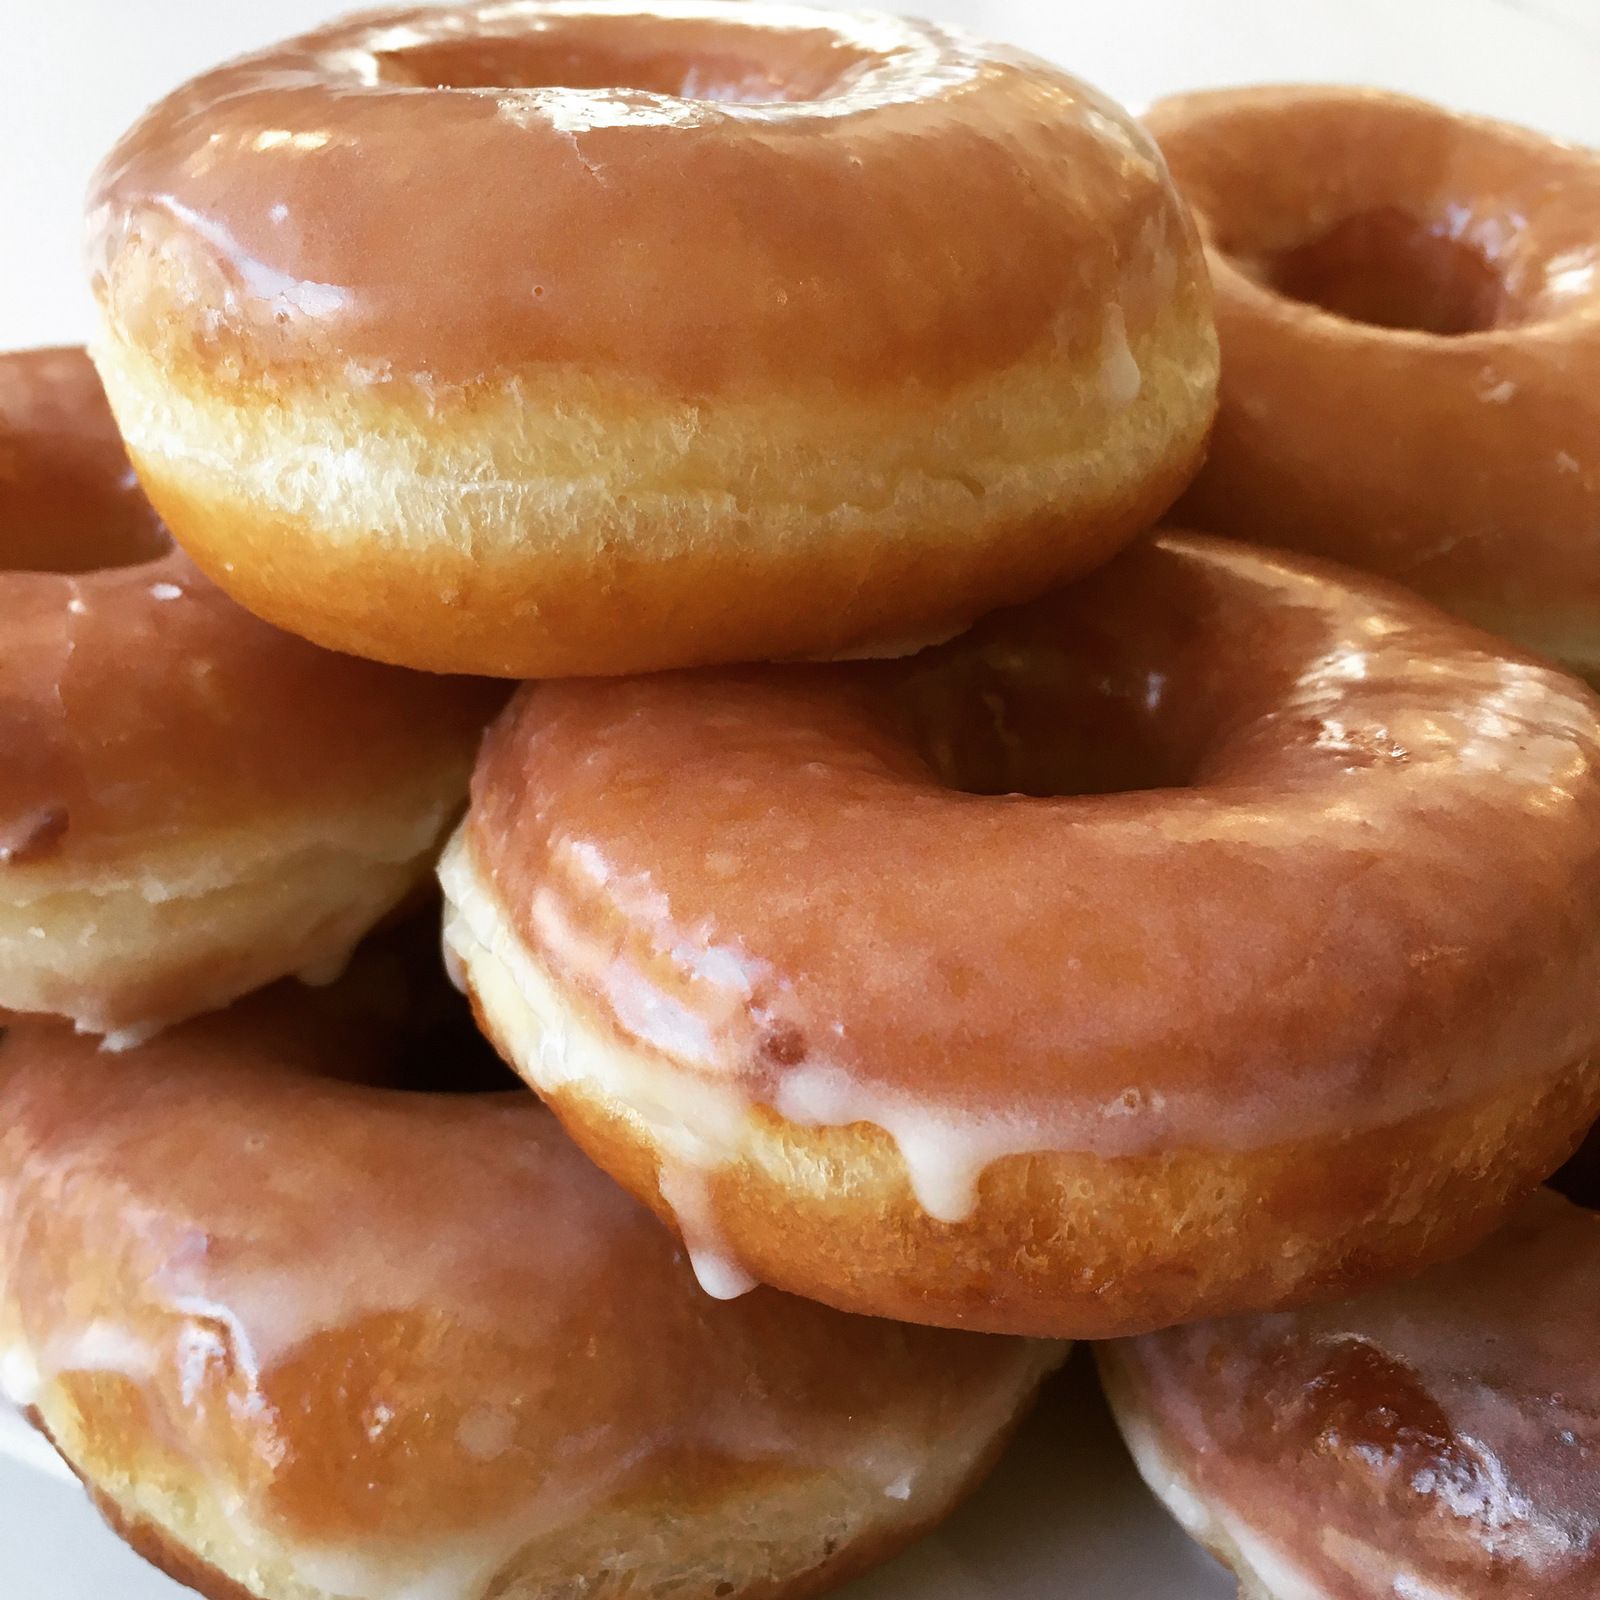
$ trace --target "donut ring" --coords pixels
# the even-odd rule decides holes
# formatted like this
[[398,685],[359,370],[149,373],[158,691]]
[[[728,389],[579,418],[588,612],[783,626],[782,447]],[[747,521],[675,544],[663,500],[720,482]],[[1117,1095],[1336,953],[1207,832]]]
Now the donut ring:
[[[525,1091],[458,1097],[381,1087],[413,1038],[391,989],[359,1002],[271,990],[113,1060],[53,1022],[19,1023],[0,1042],[0,1376],[84,1480],[110,1521],[144,1556],[218,1600],[331,1600],[356,1595],[521,1600],[572,1595],[575,1573],[593,1596],[809,1594],[882,1559],[948,1510],[992,1459],[1059,1347],[899,1327],[768,1294],[726,1307],[705,1298],[670,1236],[577,1152]],[[433,1068],[456,1069],[462,1048],[432,1033]]]
[[327,645],[415,667],[525,677],[607,674],[720,661],[905,649],[1098,563],[1159,514],[1193,473],[1213,406],[1216,353],[1199,242],[1151,141],[1117,106],[1043,62],[921,22],[743,0],[527,0],[369,13],[209,72],[145,115],[104,163],[91,206],[91,248],[103,329],[95,354],[143,481],[177,538],[218,583],[259,614]]
[[1189,94],[1159,103],[1147,119],[1199,221],[1208,248],[1224,362],[1219,412],[1207,464],[1174,515],[1187,524],[1330,557],[1395,578],[1464,616],[1594,675],[1600,666],[1600,288],[1594,239],[1600,234],[1600,154],[1398,96],[1358,89],[1269,88]]
[[1389,1600],[1399,1595],[1592,1600],[1600,1584],[1600,1220],[1545,1190],[1474,1254],[1402,1287],[1315,1311],[1185,1327],[1101,1348],[1101,1365],[1122,1429],[1146,1480],[1186,1529],[1239,1575],[1243,1592],[1267,1600]]
[[0,1009],[57,1012],[119,1044],[297,970],[313,977],[340,963],[364,931],[421,883],[462,799],[478,732],[495,704],[488,686],[401,673],[327,653],[255,620],[217,590],[174,548],[135,484],[92,367],[80,349],[0,355]]
[[484,743],[467,820],[444,857],[448,941],[487,1032],[596,1160],[682,1230],[714,1290],[760,1280],[855,1311],[992,1330],[1092,1337],[1351,1290],[1467,1248],[1568,1155],[1599,1106],[1600,704],[1583,686],[1377,580],[1203,536],[1164,534],[1074,586],[911,661],[524,687]]

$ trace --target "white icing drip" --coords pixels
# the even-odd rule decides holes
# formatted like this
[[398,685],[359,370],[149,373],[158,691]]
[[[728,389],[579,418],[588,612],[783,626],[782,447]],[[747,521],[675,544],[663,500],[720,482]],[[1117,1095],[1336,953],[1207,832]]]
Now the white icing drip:
[[[164,1021],[151,1021],[105,1032],[100,1042],[100,1049],[109,1053],[120,1053],[139,1048],[163,1030]],[[81,1022],[75,1022],[75,1031],[82,1033],[92,1033],[96,1031],[95,1026]]]
[[11,1345],[0,1351],[0,1394],[14,1406],[21,1408],[32,1407],[37,1403],[42,1387],[42,1378],[37,1364],[28,1350],[20,1345]]
[[724,1240],[714,1214],[706,1174],[685,1165],[665,1165],[659,1173],[658,1186],[662,1198],[672,1210],[697,1280],[708,1295],[719,1300],[735,1299],[757,1287],[758,1281],[742,1266]]
[[[684,1067],[665,1067],[644,1051],[602,1037],[572,1012],[551,980],[528,954],[479,878],[460,830],[445,850],[438,873],[447,898],[444,938],[465,970],[517,1069],[537,1088],[550,1094],[577,1083],[593,1087],[645,1124],[666,1168],[662,1195],[680,1216],[680,1226],[709,1293],[726,1293],[743,1279],[694,1208],[704,1185],[691,1184],[686,1174],[703,1173],[736,1162],[752,1150],[757,1130],[752,1099],[738,1084]],[[959,1107],[927,1105],[860,1083],[841,1068],[817,1061],[784,1073],[774,1096],[774,1111],[803,1127],[829,1127],[868,1123],[880,1128],[896,1143],[917,1203],[935,1220],[955,1224],[971,1216],[983,1171],[1005,1157],[1080,1147],[1065,1135],[1028,1118],[975,1115]],[[581,962],[579,938],[547,899],[539,904],[540,934]],[[1149,1108],[1131,1088],[1098,1109],[1098,1120],[1105,1125]],[[642,1012],[623,1019],[630,1026]]]
[[74,1335],[54,1342],[48,1347],[43,1365],[53,1380],[69,1373],[101,1373],[122,1375],[135,1380],[149,1379],[157,1368],[156,1355],[147,1343],[131,1335],[126,1328],[103,1319],[96,1319],[86,1324]]
[[577,1019],[521,947],[490,897],[478,884],[460,831],[447,848],[438,872],[448,899],[443,935],[470,976],[479,1000],[496,1020],[503,1044],[524,1076],[543,1092],[555,1092],[576,1083],[595,1084],[620,1101],[649,1128],[653,1140],[673,1165],[709,1171],[738,1157],[750,1122],[751,1102],[732,1084],[711,1082],[685,1073],[647,1075],[640,1053],[601,1037]]
[[779,1083],[774,1108],[786,1119],[806,1127],[845,1126],[864,1122],[881,1128],[895,1141],[918,1204],[933,1219],[955,1225],[967,1219],[976,1207],[980,1176],[997,1160],[1047,1149],[1051,1142],[1042,1126],[1025,1118],[1004,1119],[976,1116],[924,1105],[863,1085],[839,1068],[815,1063],[789,1070]]
[[1128,340],[1124,314],[1120,306],[1113,305],[1106,313],[1101,351],[1100,382],[1105,396],[1112,405],[1125,408],[1136,401],[1142,389],[1142,373]]
[[[732,1163],[748,1150],[756,1124],[751,1100],[737,1085],[655,1068],[645,1054],[602,1038],[576,1018],[525,951],[476,875],[460,832],[448,845],[439,870],[448,900],[444,937],[464,966],[519,1069],[536,1087],[552,1093],[575,1083],[593,1085],[644,1122],[666,1163],[661,1192],[676,1213],[707,1292],[726,1293],[743,1281],[703,1214],[704,1185],[692,1176]],[[834,1066],[811,1065],[788,1072],[779,1083],[774,1109],[797,1124],[814,1127],[872,1123],[895,1139],[919,1204],[935,1219],[957,1223],[971,1214],[981,1173],[998,1158],[1050,1148],[1042,1128],[1024,1119],[973,1118],[956,1109],[930,1108],[865,1088]],[[549,911],[541,920],[541,935],[577,937]]]

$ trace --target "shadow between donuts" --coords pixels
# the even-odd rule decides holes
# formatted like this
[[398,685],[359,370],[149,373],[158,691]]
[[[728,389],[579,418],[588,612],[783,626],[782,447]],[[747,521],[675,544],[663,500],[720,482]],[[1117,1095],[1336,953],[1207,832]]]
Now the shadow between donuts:
[[1376,580],[1199,536],[1167,534],[1136,547],[1095,576],[907,663],[724,672],[525,688],[484,745],[467,822],[444,857],[448,934],[485,1029],[598,1162],[681,1231],[714,1291],[767,1281],[846,1309],[984,1330],[1100,1338],[1233,1311],[1341,1296],[1467,1249],[1569,1154],[1600,1105],[1591,994],[1600,910],[1600,707],[1582,685]]

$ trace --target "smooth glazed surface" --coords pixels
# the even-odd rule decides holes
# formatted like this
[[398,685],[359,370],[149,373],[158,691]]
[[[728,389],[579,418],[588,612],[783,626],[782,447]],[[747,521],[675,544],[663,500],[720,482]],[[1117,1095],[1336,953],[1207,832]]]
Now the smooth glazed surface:
[[1102,1348],[1102,1363],[1126,1436],[1151,1487],[1190,1531],[1237,1571],[1248,1593],[1270,1600],[1391,1600],[1397,1596],[1479,1600],[1486,1596],[1587,1600],[1600,1588],[1600,1217],[1542,1192],[1473,1255],[1400,1288],[1312,1312],[1201,1324]]
[[569,1593],[574,1572],[598,1595],[680,1592],[765,1595],[815,1589],[869,1563],[942,1514],[989,1460],[1057,1348],[905,1328],[763,1294],[729,1307],[705,1298],[669,1233],[590,1165],[524,1091],[460,1096],[395,1089],[392,1080],[450,1083],[461,1046],[435,1027],[418,1037],[412,1007],[386,986],[349,1001],[350,984],[328,998],[272,991],[113,1059],[54,1023],[18,1023],[0,1042],[0,1371],[12,1400],[29,1406],[134,1545],[209,1594],[308,1600],[514,1600]]
[[1219,412],[1207,464],[1176,513],[1190,524],[1334,558],[1396,578],[1465,616],[1594,674],[1600,662],[1600,318],[1600,155],[1534,133],[1376,91],[1306,87],[1214,91],[1160,101],[1147,118],[1200,225],[1208,249],[1224,363]]
[[[1114,305],[1140,330],[1165,309],[1158,286],[1121,257],[1151,228],[1158,243],[1180,244],[1184,231],[1144,137],[1098,95],[1036,60],[912,19],[708,0],[651,6],[512,2],[368,13],[214,70],[152,109],[107,159],[90,200],[91,265],[133,334],[141,308],[189,310],[164,332],[182,363],[288,373],[304,362],[376,367],[370,375],[472,385],[524,364],[573,364],[697,398],[820,383],[851,391],[914,382],[943,390],[1056,342],[1069,295],[1086,352]],[[162,278],[125,303],[117,275],[166,251],[175,258]],[[220,293],[208,319],[180,298],[204,279]],[[1049,194],[1031,187],[1046,157],[1066,168]],[[926,218],[943,216],[935,251]],[[918,160],[892,152],[913,141]]]
[[216,579],[263,614],[333,644],[415,665],[541,677],[836,650],[929,638],[1103,559],[1170,502],[1194,468],[1213,403],[1216,352],[1198,241],[1152,143],[1117,106],[1044,62],[927,23],[793,6],[690,0],[650,7],[533,0],[371,13],[216,69],[153,108],[106,159],[90,203],[90,255],[106,330],[95,352],[145,484],[178,537]]
[[[608,1166],[665,1206],[711,1255],[840,1303],[945,1319],[1159,1321],[1172,1296],[1278,1298],[1385,1269],[1384,1230],[1405,1217],[1421,1254],[1488,1226],[1506,1191],[1544,1177],[1575,1143],[1596,1090],[1592,988],[1600,955],[1600,714],[1585,688],[1385,585],[1222,541],[1172,533],[1138,546],[1096,576],[909,662],[526,687],[485,742],[467,825],[445,858],[450,935],[492,1034]],[[862,1226],[872,1251],[866,1172],[895,1190],[894,1282],[874,1282],[871,1261],[811,1263],[796,1242],[805,1213],[739,1237],[763,1183]],[[1086,1197],[1122,1186],[1152,1232],[1149,1297],[1114,1242],[1096,1246]],[[1433,1214],[1405,1187],[1459,1179],[1470,1189]],[[1344,1181],[1319,1199],[1313,1176],[1343,1162]],[[915,1261],[919,1231],[943,1270]]]
[[0,1006],[62,1012],[94,1031],[132,1030],[218,1004],[287,972],[339,962],[364,930],[416,885],[432,847],[459,804],[478,730],[495,703],[489,687],[397,672],[322,651],[256,620],[215,588],[169,540],[134,480],[92,367],[80,349],[0,356]]

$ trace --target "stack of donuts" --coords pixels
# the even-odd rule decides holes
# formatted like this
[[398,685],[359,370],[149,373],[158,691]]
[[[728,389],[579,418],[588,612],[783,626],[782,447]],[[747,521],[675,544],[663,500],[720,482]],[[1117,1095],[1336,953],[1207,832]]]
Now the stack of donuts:
[[1268,89],[1184,96],[1144,123],[1050,64],[928,23],[742,0],[481,0],[359,16],[204,74],[149,111],[104,161],[89,199],[94,345],[0,357],[0,1378],[137,1550],[217,1600],[546,1600],[806,1594],[866,1568],[935,1522],[980,1478],[1070,1340],[1090,1340],[1140,1470],[1253,1597],[1428,1600],[1600,1594],[1600,1218],[1545,1188],[1600,1114],[1600,704],[1581,678],[1600,667],[1600,156],[1376,91]]

